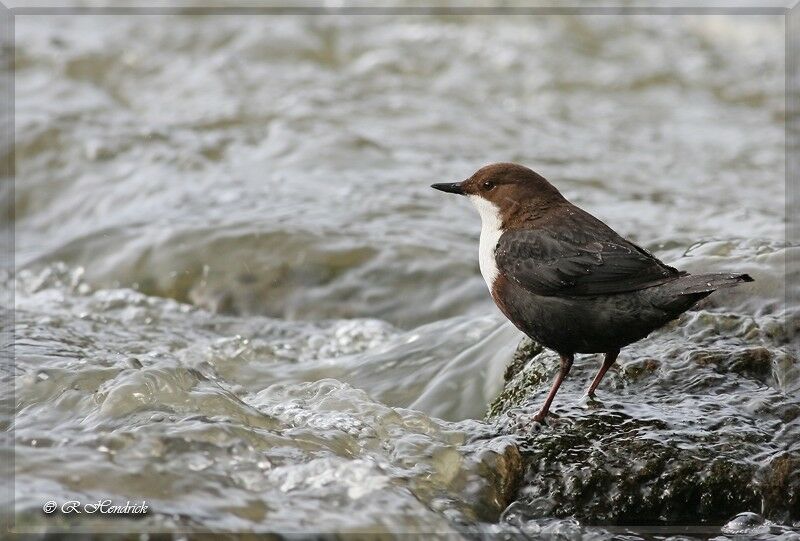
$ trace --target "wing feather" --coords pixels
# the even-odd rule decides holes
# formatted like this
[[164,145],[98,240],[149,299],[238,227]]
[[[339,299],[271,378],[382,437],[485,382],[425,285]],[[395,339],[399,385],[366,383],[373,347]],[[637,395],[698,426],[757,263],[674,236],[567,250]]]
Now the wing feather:
[[668,282],[684,274],[660,261],[647,251],[624,239],[606,227],[598,231],[584,228],[544,228],[511,229],[503,233],[494,252],[499,270],[516,283],[537,294],[549,296],[558,295],[587,296],[628,292]]

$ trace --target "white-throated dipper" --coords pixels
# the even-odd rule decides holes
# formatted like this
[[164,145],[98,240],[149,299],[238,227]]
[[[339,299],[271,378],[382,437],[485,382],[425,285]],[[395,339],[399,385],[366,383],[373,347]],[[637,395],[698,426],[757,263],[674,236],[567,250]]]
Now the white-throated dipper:
[[531,338],[560,355],[560,369],[545,401],[533,420],[541,421],[547,416],[551,404],[577,353],[605,353],[604,362],[586,392],[591,398],[608,369],[613,365],[622,347],[637,341],[672,320],[717,289],[753,281],[749,275],[724,273],[691,275],[663,263],[646,250],[623,238],[603,222],[571,203],[546,179],[526,167],[511,163],[498,163],[483,167],[463,182],[431,185],[436,190],[468,196],[482,217],[479,251],[479,267],[496,305],[513,324]]

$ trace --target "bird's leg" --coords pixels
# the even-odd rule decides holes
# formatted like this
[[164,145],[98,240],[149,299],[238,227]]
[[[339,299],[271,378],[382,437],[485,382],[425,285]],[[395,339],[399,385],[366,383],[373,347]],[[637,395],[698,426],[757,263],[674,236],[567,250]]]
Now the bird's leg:
[[595,391],[599,385],[608,369],[613,365],[616,360],[620,350],[614,350],[606,353],[601,367],[593,380],[586,393],[587,397],[593,398]]
[[552,386],[544,403],[538,413],[533,417],[533,421],[540,422],[547,416],[551,404],[562,382],[569,372],[573,363],[574,358],[574,354],[560,355],[560,370]]

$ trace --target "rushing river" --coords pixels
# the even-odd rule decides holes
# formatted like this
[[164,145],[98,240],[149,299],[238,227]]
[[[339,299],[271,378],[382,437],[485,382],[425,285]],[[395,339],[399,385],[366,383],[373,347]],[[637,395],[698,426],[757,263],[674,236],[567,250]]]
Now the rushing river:
[[[620,375],[611,375],[598,394],[634,419],[663,419],[671,428],[657,433],[666,445],[705,452],[706,436],[743,427],[755,467],[800,454],[800,362],[785,325],[800,307],[789,303],[785,262],[792,249],[785,239],[784,24],[783,16],[379,15],[30,15],[16,16],[16,126],[15,239],[16,276],[6,276],[2,286],[15,294],[15,367],[4,376],[13,405],[16,527],[22,531],[248,531],[290,533],[564,534],[611,537],[603,525],[633,523],[610,512],[588,516],[540,502],[557,498],[529,468],[517,493],[521,455],[538,457],[535,434],[523,444],[504,418],[484,420],[522,335],[502,319],[489,297],[477,265],[478,217],[466,202],[430,190],[430,183],[461,180],[486,163],[513,160],[537,169],[572,200],[675,266],[691,271],[748,271],[757,282],[717,294],[675,326],[622,351],[619,374],[635,371],[645,357],[659,364],[655,376],[613,402]],[[143,519],[42,513],[44,501],[95,500],[147,501],[151,511]],[[553,407],[559,421],[602,415],[572,402],[598,361],[587,357]],[[754,346],[766,351],[767,367],[757,373],[724,369],[691,353],[709,350],[723,360]],[[800,524],[791,510],[756,533],[789,536]],[[725,422],[696,423],[697,412],[717,412]],[[700,383],[724,386],[698,392]]]

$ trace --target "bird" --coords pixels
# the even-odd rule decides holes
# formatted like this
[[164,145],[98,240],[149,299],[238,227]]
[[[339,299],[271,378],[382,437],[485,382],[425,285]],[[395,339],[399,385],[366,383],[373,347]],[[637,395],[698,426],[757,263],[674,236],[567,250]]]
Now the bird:
[[516,327],[535,341],[560,355],[560,367],[544,403],[533,417],[534,422],[543,423],[559,388],[571,369],[576,353],[604,354],[603,362],[585,394],[592,398],[606,373],[616,361],[621,348],[640,340],[672,320],[718,289],[754,281],[745,273],[690,274],[663,263],[647,250],[624,238],[599,219],[570,202],[546,179],[527,167],[512,163],[495,163],[483,167],[462,182],[432,184],[433,189],[468,197],[480,215],[479,268],[497,307]]

